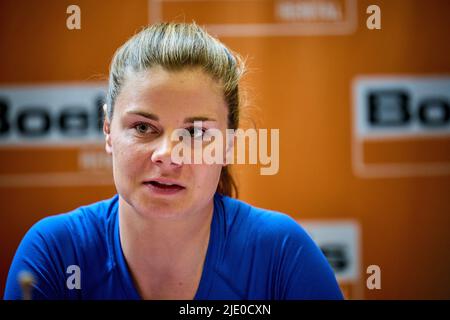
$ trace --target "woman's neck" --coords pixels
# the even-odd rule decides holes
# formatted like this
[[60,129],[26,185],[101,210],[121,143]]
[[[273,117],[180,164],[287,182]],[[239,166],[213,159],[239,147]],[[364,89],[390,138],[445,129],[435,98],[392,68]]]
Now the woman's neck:
[[188,274],[198,271],[199,264],[203,265],[209,241],[210,229],[214,206],[213,201],[204,208],[195,213],[191,213],[185,217],[171,218],[166,219],[162,218],[145,217],[136,212],[120,197],[119,204],[119,226],[121,243],[125,258],[131,269],[135,271],[146,270],[153,275],[158,274],[169,274],[184,272]]

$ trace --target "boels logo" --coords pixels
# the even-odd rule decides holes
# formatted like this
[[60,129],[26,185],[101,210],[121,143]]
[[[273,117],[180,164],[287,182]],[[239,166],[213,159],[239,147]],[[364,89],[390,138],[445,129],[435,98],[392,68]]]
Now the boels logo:
[[104,150],[103,143],[102,124],[103,114],[102,107],[107,89],[105,83],[88,83],[84,84],[66,84],[47,86],[28,86],[16,87],[8,86],[0,87],[0,187],[78,186],[93,185],[111,185],[111,159]]
[[102,141],[102,122],[103,114],[102,107],[104,100],[106,89],[105,85],[59,85],[61,86],[7,87],[0,88],[0,146],[5,146],[29,144],[34,145],[49,145],[82,144]]
[[352,157],[354,173],[359,176],[366,177],[386,177],[432,175],[443,175],[450,174],[450,77],[377,77],[357,77],[353,83],[353,122]]

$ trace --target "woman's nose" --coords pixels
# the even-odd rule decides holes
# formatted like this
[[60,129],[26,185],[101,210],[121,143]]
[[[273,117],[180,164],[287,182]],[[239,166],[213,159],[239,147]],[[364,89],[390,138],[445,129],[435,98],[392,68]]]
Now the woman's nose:
[[161,136],[151,156],[151,161],[157,165],[166,167],[171,168],[181,166],[181,163],[175,162],[176,157],[172,157],[172,151],[174,147],[177,142],[171,140],[170,134],[165,134]]

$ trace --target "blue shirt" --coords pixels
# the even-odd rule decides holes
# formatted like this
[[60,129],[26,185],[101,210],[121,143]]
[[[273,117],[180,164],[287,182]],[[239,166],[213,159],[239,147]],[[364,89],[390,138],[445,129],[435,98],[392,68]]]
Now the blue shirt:
[[[209,244],[199,285],[194,299],[231,299],[343,299],[342,295],[330,266],[321,251],[298,223],[287,215],[254,207],[244,202],[216,193],[214,197],[214,207]],[[118,194],[113,198],[82,207],[68,213],[48,217],[41,220],[31,227],[18,247],[8,275],[4,299],[21,299],[22,295],[17,278],[20,271],[25,270],[33,273],[37,281],[32,291],[33,299],[140,299],[123,254],[119,237],[118,208]],[[79,267],[81,289],[73,288],[74,270],[69,267],[73,265]]]

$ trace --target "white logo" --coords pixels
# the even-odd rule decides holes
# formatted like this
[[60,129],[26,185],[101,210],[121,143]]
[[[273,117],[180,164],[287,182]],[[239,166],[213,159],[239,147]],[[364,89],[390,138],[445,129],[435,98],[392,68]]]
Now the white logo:
[[366,178],[446,175],[450,174],[450,162],[442,153],[448,146],[450,135],[450,77],[446,76],[363,76],[355,79],[353,83],[353,124],[352,147],[352,165],[355,175]]
[[35,146],[42,145],[67,146],[67,144],[86,145],[86,143],[102,143],[104,139],[102,129],[103,111],[102,107],[106,90],[106,86],[102,84],[87,84],[83,85],[60,85],[27,87],[0,87],[0,146],[19,145],[31,145]]

